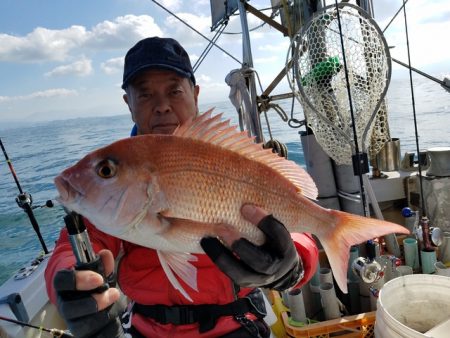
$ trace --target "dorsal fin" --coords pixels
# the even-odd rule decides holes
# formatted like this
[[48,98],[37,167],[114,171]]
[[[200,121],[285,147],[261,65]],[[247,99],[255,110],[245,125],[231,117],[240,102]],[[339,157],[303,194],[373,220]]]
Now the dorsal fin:
[[259,162],[271,167],[287,179],[306,197],[312,199],[316,199],[318,194],[317,188],[314,182],[308,173],[294,162],[288,160],[273,153],[271,149],[264,149],[261,143],[254,143],[254,137],[249,137],[246,131],[239,132],[236,126],[230,125],[230,120],[221,121],[222,113],[211,117],[213,109],[210,109],[196,118],[177,128],[173,135],[176,136],[194,139],[213,144],[228,149],[248,158]]

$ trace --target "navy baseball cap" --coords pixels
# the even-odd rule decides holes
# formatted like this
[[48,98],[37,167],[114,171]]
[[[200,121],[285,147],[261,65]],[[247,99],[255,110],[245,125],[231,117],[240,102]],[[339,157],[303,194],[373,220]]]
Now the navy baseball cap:
[[188,54],[185,50],[176,40],[169,38],[152,37],[141,40],[128,51],[125,58],[122,89],[126,88],[133,77],[141,71],[153,68],[160,69],[160,68],[174,71],[180,75],[191,79],[194,85],[196,83],[194,74]]

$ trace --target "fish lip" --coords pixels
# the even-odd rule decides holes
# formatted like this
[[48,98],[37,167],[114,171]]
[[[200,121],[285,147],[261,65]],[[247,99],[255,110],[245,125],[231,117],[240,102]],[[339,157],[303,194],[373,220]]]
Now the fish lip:
[[61,176],[57,176],[54,180],[55,185],[59,195],[58,199],[61,201],[67,201],[69,197],[69,185],[67,181],[63,178]]
[[58,175],[54,180],[55,185],[59,194],[58,200],[62,203],[70,201],[71,196],[77,196],[82,197],[84,194],[78,190],[66,179],[61,175]]

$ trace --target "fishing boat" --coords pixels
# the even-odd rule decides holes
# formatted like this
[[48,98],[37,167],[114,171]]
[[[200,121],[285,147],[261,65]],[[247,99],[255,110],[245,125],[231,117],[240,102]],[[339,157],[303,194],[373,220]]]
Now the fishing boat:
[[[438,79],[417,69],[412,64],[392,58],[384,35],[373,17],[373,1],[358,1],[358,5],[343,1],[328,5],[323,1],[291,1],[271,0],[272,13],[268,16],[246,1],[211,1],[211,30],[219,33],[224,30],[231,15],[239,14],[242,29],[243,55],[241,68],[230,72],[226,79],[230,89],[230,100],[237,111],[240,127],[282,156],[288,157],[286,145],[271,137],[269,123],[266,128],[270,137],[264,137],[262,118],[271,110],[285,116],[288,123],[302,129],[300,136],[307,169],[316,183],[319,191],[318,203],[325,207],[392,221],[410,228],[411,235],[402,238],[393,234],[352,248],[348,282],[366,286],[373,296],[384,287],[378,282],[390,272],[391,280],[400,274],[397,265],[410,266],[415,274],[431,275],[440,273],[447,274],[450,268],[450,147],[438,147],[421,150],[418,143],[416,152],[400,153],[400,139],[391,136],[388,121],[390,112],[385,100],[390,83],[392,61],[413,72],[449,90],[450,78]],[[18,204],[28,215],[44,252],[18,271],[0,287],[0,337],[40,337],[61,335],[66,326],[54,306],[50,303],[45,290],[44,273],[51,251],[44,243],[31,207],[31,197],[22,190],[16,176],[14,176],[19,189]],[[281,33],[290,43],[286,58],[286,65],[266,88],[257,91],[258,79],[253,64],[247,18],[252,14]],[[274,336],[296,336],[288,310],[283,311],[273,303],[278,324],[274,324]],[[287,117],[277,102],[284,100],[295,100],[299,102],[304,115],[304,121]],[[411,266],[407,260],[404,241],[407,237],[416,240],[417,253],[422,258]],[[291,90],[281,94],[272,94],[282,80],[287,80]],[[209,41],[206,51],[217,46],[217,38]],[[368,302],[366,310],[357,305],[358,311],[375,311]],[[2,144],[2,149],[13,174],[14,170]],[[326,268],[326,257],[321,257],[321,267]],[[395,16],[405,11],[405,1]],[[306,287],[312,289],[314,278]],[[277,303],[282,295],[274,295]],[[411,91],[413,96],[414,88],[411,80]],[[363,337],[373,337],[373,332]]]

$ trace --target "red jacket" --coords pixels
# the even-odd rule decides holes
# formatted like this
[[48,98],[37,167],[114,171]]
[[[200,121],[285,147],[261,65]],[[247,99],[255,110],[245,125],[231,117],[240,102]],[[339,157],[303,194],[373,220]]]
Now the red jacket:
[[[146,248],[124,241],[101,232],[85,219],[86,224],[94,251],[98,252],[102,249],[110,249],[116,258],[122,249],[123,256],[120,261],[118,271],[118,282],[123,293],[129,298],[141,304],[185,305],[200,304],[225,304],[235,301],[235,296],[232,281],[216,267],[206,254],[198,254],[198,261],[193,263],[198,269],[198,292],[181,283],[193,300],[192,304],[171,286],[161,266],[155,250]],[[164,325],[134,313],[131,324],[144,335],[150,337],[165,337],[169,336],[186,337],[216,337],[238,329],[240,325],[230,316],[221,317],[214,328],[199,336],[198,324],[181,325],[177,326],[170,324]],[[51,301],[56,304],[56,296],[53,286],[53,279],[56,272],[62,269],[70,268],[74,265],[75,261],[65,228],[63,228],[45,272],[47,291]],[[291,234],[303,263],[305,274],[298,287],[306,283],[314,275],[318,260],[318,249],[312,237],[306,234]],[[238,295],[240,297],[247,295],[252,289],[242,287]],[[249,313],[249,318],[254,319],[253,315]]]

